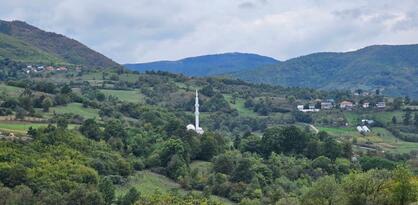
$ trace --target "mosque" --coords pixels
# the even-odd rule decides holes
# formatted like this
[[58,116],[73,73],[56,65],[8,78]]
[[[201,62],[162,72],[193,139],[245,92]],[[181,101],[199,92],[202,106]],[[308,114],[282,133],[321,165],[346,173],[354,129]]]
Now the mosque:
[[198,92],[196,89],[195,106],[195,125],[191,124],[187,125],[187,130],[193,130],[197,133],[199,134],[203,134],[204,132],[204,130],[200,127],[199,122],[199,103],[198,96]]

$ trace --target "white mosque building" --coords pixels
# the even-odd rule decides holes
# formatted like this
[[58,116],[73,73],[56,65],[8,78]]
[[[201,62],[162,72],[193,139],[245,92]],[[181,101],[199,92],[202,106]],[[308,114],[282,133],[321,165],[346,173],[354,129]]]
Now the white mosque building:
[[191,124],[187,125],[187,130],[194,130],[195,132],[199,134],[203,134],[204,132],[204,131],[199,125],[199,103],[198,96],[198,92],[196,89],[195,106],[195,125]]

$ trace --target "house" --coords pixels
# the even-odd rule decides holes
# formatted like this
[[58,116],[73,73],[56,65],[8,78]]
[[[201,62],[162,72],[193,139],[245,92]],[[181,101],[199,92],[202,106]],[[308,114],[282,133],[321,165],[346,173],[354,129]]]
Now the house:
[[333,103],[331,102],[321,102],[321,109],[332,109],[333,107]]
[[48,71],[52,71],[55,70],[53,66],[50,66],[46,67],[47,72]]
[[60,71],[67,71],[67,68],[62,66],[60,67],[59,67],[55,70]]
[[299,111],[304,112],[319,112],[320,110],[321,109],[316,109],[314,105],[309,105],[307,109],[306,110],[304,105],[298,105],[297,108]]
[[370,103],[368,102],[364,102],[362,105],[363,108],[369,108],[370,107]]
[[374,123],[374,120],[364,119],[361,120],[362,124],[366,124],[370,125]]
[[366,133],[370,132],[370,129],[366,126],[362,126],[363,131]]
[[376,105],[377,108],[382,109],[386,107],[386,106],[385,102],[378,102]]
[[353,103],[349,101],[342,101],[340,104],[340,108],[343,109],[351,109],[353,107]]
[[356,128],[359,133],[363,134],[371,132],[371,130],[366,126],[357,126]]

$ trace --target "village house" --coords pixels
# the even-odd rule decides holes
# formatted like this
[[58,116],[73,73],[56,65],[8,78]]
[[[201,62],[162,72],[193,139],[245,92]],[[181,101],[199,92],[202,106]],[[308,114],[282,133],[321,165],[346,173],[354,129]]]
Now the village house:
[[353,105],[354,106],[352,102],[348,101],[342,101],[340,104],[340,108],[343,109],[352,109]]
[[385,102],[378,102],[376,105],[377,108],[382,109],[386,107],[386,106]]
[[371,130],[366,126],[357,126],[356,128],[359,133],[364,134],[371,132]]
[[333,107],[333,103],[331,102],[321,102],[321,109],[332,109]]
[[302,112],[318,112],[321,110],[316,108],[315,107],[314,105],[308,105],[308,106],[305,110],[305,106],[303,105],[297,105],[297,109]]
[[370,103],[368,102],[364,102],[362,105],[363,108],[369,108],[370,107]]
[[59,67],[55,70],[60,71],[67,71],[67,68],[62,66],[60,67]]

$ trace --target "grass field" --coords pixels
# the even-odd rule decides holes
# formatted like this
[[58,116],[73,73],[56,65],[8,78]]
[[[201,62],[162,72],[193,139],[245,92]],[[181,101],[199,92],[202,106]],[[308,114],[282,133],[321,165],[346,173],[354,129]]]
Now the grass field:
[[386,123],[390,123],[392,121],[392,117],[395,116],[399,123],[402,119],[404,114],[402,111],[381,111],[383,112],[363,113],[363,114],[352,112],[344,112],[344,115],[349,123],[350,126],[354,126],[360,123],[361,119],[374,119],[386,124]]
[[[131,187],[135,187],[139,192],[144,195],[148,195],[153,193],[157,191],[164,193],[175,191],[181,194],[186,194],[188,191],[181,188],[179,184],[168,178],[162,175],[157,174],[147,170],[145,171],[140,171],[133,175],[128,177],[128,181],[125,185],[121,186],[117,186],[116,195],[119,196],[126,193]],[[216,196],[212,196],[214,200],[218,200],[226,204],[233,204],[232,202],[226,199]]]
[[130,102],[143,102],[144,100],[144,96],[138,91],[140,90],[115,90],[101,89],[100,91],[104,93],[106,96],[110,96],[111,95],[116,97],[123,101]]
[[238,111],[240,115],[250,117],[254,117],[258,116],[258,114],[254,112],[255,111],[245,108],[244,102],[245,104],[245,100],[241,98],[238,98],[236,99],[234,104],[230,101],[232,101],[232,96],[230,95],[224,95],[225,98],[228,102],[230,106]]
[[357,136],[361,135],[356,131],[356,129],[352,127],[340,127],[342,128],[336,127],[316,127],[320,130],[318,131],[324,131],[333,136],[343,137],[348,136]]
[[60,114],[68,113],[77,114],[87,119],[90,118],[100,118],[97,109],[85,108],[79,103],[71,103],[65,106],[51,107],[50,110],[49,114],[52,115],[53,112]]
[[24,89],[22,88],[11,86],[3,84],[0,84],[0,93],[4,93],[9,96],[17,96],[22,92],[23,92]]
[[377,128],[372,128],[373,135],[364,137],[368,139],[372,142],[376,143],[386,151],[397,153],[408,153],[413,150],[418,150],[418,143],[411,142],[407,142],[399,139],[395,137],[387,130],[383,128],[379,128],[375,127]]
[[0,124],[0,131],[5,132],[11,132],[19,134],[26,134],[27,131],[29,127],[38,128],[43,126],[47,126],[47,124],[43,123],[33,123],[27,122],[9,121],[1,121]]
[[[8,132],[13,132],[13,133],[22,135],[26,134],[29,127],[35,128],[44,127],[48,125],[47,123],[33,123],[29,122],[11,121],[0,121],[0,131],[10,133]],[[70,129],[73,129],[77,127],[77,125],[71,124],[67,127]]]

